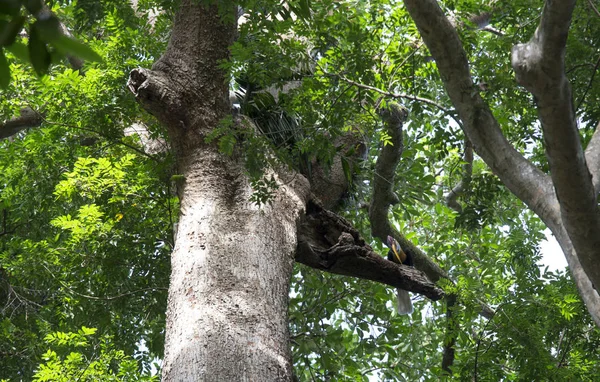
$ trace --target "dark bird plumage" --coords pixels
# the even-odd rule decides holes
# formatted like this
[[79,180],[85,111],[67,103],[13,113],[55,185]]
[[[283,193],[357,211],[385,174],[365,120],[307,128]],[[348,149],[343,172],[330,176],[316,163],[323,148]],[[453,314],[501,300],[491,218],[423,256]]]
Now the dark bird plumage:
[[[400,264],[409,266],[413,266],[413,259],[412,252],[408,250],[404,250],[396,240],[391,236],[387,236],[387,245],[390,249],[387,256],[388,260]],[[405,290],[399,288],[397,291],[397,312],[401,315],[413,313],[413,308],[409,293]]]
[[387,256],[390,261],[401,264],[409,266],[414,266],[412,252],[409,250],[403,250],[399,243],[391,236],[387,236],[387,245],[390,249]]

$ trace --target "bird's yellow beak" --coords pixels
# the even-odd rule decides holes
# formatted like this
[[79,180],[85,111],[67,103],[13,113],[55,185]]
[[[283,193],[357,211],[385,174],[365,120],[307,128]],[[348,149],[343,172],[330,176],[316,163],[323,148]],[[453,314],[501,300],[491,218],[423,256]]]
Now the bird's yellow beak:
[[399,246],[398,242],[391,236],[387,236],[387,242],[388,246],[392,251],[393,252],[395,257],[398,261],[402,265],[406,259],[406,255]]

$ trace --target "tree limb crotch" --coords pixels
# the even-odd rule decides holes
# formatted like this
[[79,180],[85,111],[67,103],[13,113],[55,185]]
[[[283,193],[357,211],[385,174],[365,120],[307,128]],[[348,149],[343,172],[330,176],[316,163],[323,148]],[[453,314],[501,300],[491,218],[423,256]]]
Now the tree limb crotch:
[[323,208],[316,198],[308,201],[306,213],[298,227],[298,245],[296,253],[296,261],[316,269],[332,273],[366,279],[374,281],[421,294],[433,300],[438,300],[444,296],[444,292],[427,278],[425,274],[413,268],[399,266],[387,260],[373,250],[360,236],[357,230],[345,219]]
[[383,146],[378,157],[375,167],[375,172],[372,182],[373,191],[369,211],[369,218],[371,225],[371,231],[373,236],[385,242],[388,235],[393,236],[403,248],[409,248],[414,255],[415,267],[424,272],[434,283],[441,277],[447,277],[446,273],[426,255],[403,235],[393,230],[387,215],[391,205],[398,203],[397,195],[393,191],[395,172],[401,157],[403,149],[403,124],[408,116],[407,110],[402,106],[394,102],[389,102],[384,107],[380,107],[378,112],[385,124],[386,131],[391,138],[392,144]]
[[[455,29],[448,20],[435,0],[405,0],[405,6],[435,60],[448,95],[455,106],[459,116],[463,122],[462,129],[472,143],[475,151],[514,195],[520,199],[535,213],[539,216],[555,235],[564,252],[577,285],[589,311],[596,323],[600,326],[600,297],[591,287],[591,283],[587,278],[566,230],[552,179],[517,152],[504,136],[497,121],[473,84],[466,53]],[[573,1],[546,3],[546,7],[551,4],[550,8],[544,12],[536,35],[541,33],[545,36],[538,46],[531,44],[517,47],[513,55],[513,61],[517,63],[520,81],[533,85],[541,74],[527,73],[533,69],[529,62],[534,63],[533,58],[539,56],[543,46],[548,46],[547,56],[551,61],[563,56],[561,50],[551,44],[560,44],[566,37],[566,30],[560,18],[570,19],[571,15],[569,9]],[[547,63],[553,76],[562,89],[568,89],[564,85],[564,74],[552,68],[553,63]],[[558,103],[557,108],[566,111],[567,119],[573,113]],[[547,33],[557,33],[556,42],[542,29],[548,29]],[[590,203],[586,193],[586,200],[579,203]],[[584,161],[576,155],[577,162]],[[568,121],[567,125],[572,127],[572,121]],[[526,61],[521,60],[526,57],[531,57]],[[563,185],[565,190],[571,185]],[[589,192],[587,188],[579,192]],[[600,286],[600,279],[596,284]]]

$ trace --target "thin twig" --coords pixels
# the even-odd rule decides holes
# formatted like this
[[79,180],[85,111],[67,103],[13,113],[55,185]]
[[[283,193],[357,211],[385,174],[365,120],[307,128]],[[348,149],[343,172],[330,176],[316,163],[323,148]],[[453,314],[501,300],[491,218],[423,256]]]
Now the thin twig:
[[472,144],[468,138],[465,138],[464,145],[463,168],[463,172],[461,176],[461,179],[455,187],[451,189],[449,193],[445,197],[447,206],[456,211],[456,212],[462,213],[462,206],[458,203],[457,199],[469,185],[471,181],[472,176],[473,160],[473,149]]
[[575,109],[575,111],[577,111],[585,99],[586,96],[591,87],[596,73],[600,64],[600,57],[599,57],[595,65],[589,81],[584,93],[582,96]]
[[343,81],[362,89],[370,90],[391,98],[398,99],[406,99],[420,102],[431,105],[437,108],[453,119],[458,125],[462,127],[462,122],[456,117],[454,112],[448,109],[442,105],[430,99],[418,96],[411,95],[402,93],[395,93],[387,91],[368,85],[362,84],[347,78],[341,75],[337,74],[333,74],[323,73],[327,76],[336,77]]
[[600,17],[600,13],[598,9],[595,6],[592,1],[593,0],[588,0],[588,3],[593,10],[596,14],[599,18]]
[[85,131],[93,133],[109,141],[116,144],[120,144],[130,149],[143,156],[145,156],[155,161],[159,162],[159,159],[152,155],[145,152],[141,149],[117,139],[112,138],[102,134],[95,130],[82,127],[78,127],[73,125],[51,121],[44,119],[43,120],[45,123],[53,125],[66,127],[71,129]]
[[481,340],[485,332],[495,316],[497,312],[499,312],[505,303],[501,303],[503,304],[500,304],[486,323],[484,327],[481,331],[479,336],[477,340],[477,344],[475,353],[474,368],[474,374],[473,378],[474,382],[478,382],[478,363],[479,349],[481,344]]
[[156,287],[144,288],[128,292],[113,296],[101,297],[86,295],[78,292],[74,290],[67,284],[61,280],[58,279],[48,267],[44,264],[41,265],[50,273],[50,275],[64,287],[72,293],[81,297],[87,298],[93,300],[97,300],[108,301],[117,299],[131,295],[141,292],[148,291],[165,290],[169,289],[165,287]]

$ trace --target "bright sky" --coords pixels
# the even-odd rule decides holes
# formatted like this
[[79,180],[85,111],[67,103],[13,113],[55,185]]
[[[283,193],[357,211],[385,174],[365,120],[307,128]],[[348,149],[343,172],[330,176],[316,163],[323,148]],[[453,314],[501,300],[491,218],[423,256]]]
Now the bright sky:
[[547,266],[549,267],[549,271],[562,270],[567,266],[567,263],[563,253],[559,245],[549,229],[546,229],[544,232],[546,236],[546,240],[544,240],[540,243],[541,251],[543,257],[539,263],[539,265],[544,267]]

